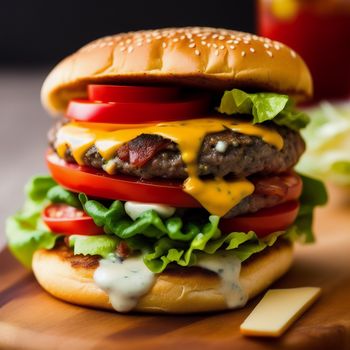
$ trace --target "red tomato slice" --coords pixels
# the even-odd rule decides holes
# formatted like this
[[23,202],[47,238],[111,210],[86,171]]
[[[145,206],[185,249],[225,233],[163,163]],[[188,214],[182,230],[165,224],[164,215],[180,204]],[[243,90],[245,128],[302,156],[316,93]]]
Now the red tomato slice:
[[111,102],[133,102],[137,103],[142,102],[162,102],[174,100],[180,98],[180,89],[175,87],[160,87],[129,86],[107,85],[103,85],[90,84],[88,87],[88,97],[90,101]]
[[117,176],[111,176],[102,171],[97,170],[90,167],[81,166],[67,163],[52,152],[48,152],[46,158],[48,167],[55,181],[69,190],[76,192],[82,192],[92,197],[111,199],[130,200],[142,202],[166,204],[171,206],[180,207],[200,207],[200,204],[192,197],[183,190],[182,182],[170,181],[169,180],[147,181],[135,180],[135,178],[121,175]]
[[65,204],[52,204],[45,208],[42,214],[42,218],[45,224],[49,227],[51,231],[57,233],[70,235],[74,234],[85,235],[98,235],[104,233],[103,228],[99,227],[94,223],[93,219],[89,216],[83,211]]
[[164,121],[176,121],[199,117],[209,110],[210,100],[207,94],[196,94],[179,101],[163,102],[109,102],[100,102],[78,99],[71,100],[67,109],[66,116],[73,120],[85,122],[104,123],[126,123],[130,124],[155,122]]
[[236,232],[234,231],[243,232],[254,231],[260,238],[274,232],[284,230],[290,226],[296,219],[299,209],[299,202],[295,200],[283,203],[273,207],[260,210],[256,213],[239,216],[231,219],[221,219],[219,226],[224,233]]

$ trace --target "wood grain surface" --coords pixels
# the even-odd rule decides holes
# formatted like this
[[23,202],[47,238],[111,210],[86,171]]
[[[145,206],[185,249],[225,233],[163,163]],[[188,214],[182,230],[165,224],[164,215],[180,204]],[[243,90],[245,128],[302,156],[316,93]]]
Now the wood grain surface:
[[281,288],[304,286],[322,286],[322,296],[316,303],[302,318],[298,320],[286,334],[277,339],[247,338],[239,334],[239,326],[261,297],[250,302],[244,309],[233,311],[199,315],[175,316],[145,315],[138,314],[122,315],[108,312],[82,308],[59,301],[46,294],[37,284],[30,272],[25,271],[10,255],[7,249],[0,254],[0,349],[122,349],[238,349],[251,350],[274,349],[319,349],[331,349],[335,350],[350,349],[350,207],[344,203],[341,207],[339,193],[335,196],[333,191],[331,204],[318,211],[316,217],[317,244],[310,246],[299,246],[296,250],[295,262],[290,272],[273,286]]

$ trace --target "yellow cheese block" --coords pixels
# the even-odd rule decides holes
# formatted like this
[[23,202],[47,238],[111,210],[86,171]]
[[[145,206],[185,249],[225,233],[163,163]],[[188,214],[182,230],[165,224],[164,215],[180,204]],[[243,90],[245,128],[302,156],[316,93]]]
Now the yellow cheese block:
[[254,336],[260,336],[277,337],[281,335],[317,298],[320,295],[321,289],[316,287],[301,287],[303,288],[281,289],[273,289],[268,291],[252,312],[240,326],[240,332],[245,335]]

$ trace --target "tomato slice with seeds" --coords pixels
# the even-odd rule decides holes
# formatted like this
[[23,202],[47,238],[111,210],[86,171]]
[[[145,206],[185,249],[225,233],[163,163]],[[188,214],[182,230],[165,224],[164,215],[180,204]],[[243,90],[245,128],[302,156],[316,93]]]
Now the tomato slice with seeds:
[[103,228],[99,227],[94,223],[93,219],[89,216],[82,210],[76,208],[65,204],[58,203],[56,204],[51,204],[45,208],[42,214],[42,218],[45,224],[49,227],[51,231],[56,233],[70,235],[74,234],[85,235],[99,235],[104,233]]
[[236,232],[243,232],[254,231],[258,237],[264,237],[274,232],[286,230],[289,226],[293,224],[298,214],[299,208],[299,202],[295,200],[283,203],[270,208],[262,209],[255,213],[239,216],[229,219],[221,219],[219,225],[220,229],[225,233]]
[[172,101],[180,98],[180,89],[175,87],[161,87],[149,86],[145,87],[143,86],[127,86],[109,85],[105,85],[89,84],[88,87],[88,98],[90,101],[111,102],[133,102],[137,103],[142,102],[161,102]]

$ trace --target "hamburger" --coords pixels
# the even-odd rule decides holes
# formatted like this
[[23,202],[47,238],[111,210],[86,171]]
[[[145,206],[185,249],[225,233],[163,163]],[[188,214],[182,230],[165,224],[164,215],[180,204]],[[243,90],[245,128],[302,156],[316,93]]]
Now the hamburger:
[[293,243],[298,240],[312,242],[312,215],[314,207],[326,203],[326,194],[322,183],[296,173],[293,168],[306,147],[298,131],[307,125],[309,117],[295,108],[295,104],[312,96],[312,80],[308,69],[298,54],[281,43],[246,33],[222,29],[191,27],[130,32],[102,38],[85,46],[58,64],[44,82],[41,95],[43,105],[48,111],[59,116],[50,132],[46,161],[51,175],[33,177],[26,187],[27,199],[23,209],[7,221],[7,236],[10,249],[23,264],[32,269],[40,285],[55,297],[76,304],[125,312],[131,311],[177,313],[204,312],[238,308],[270,285],[287,271],[292,262]]

